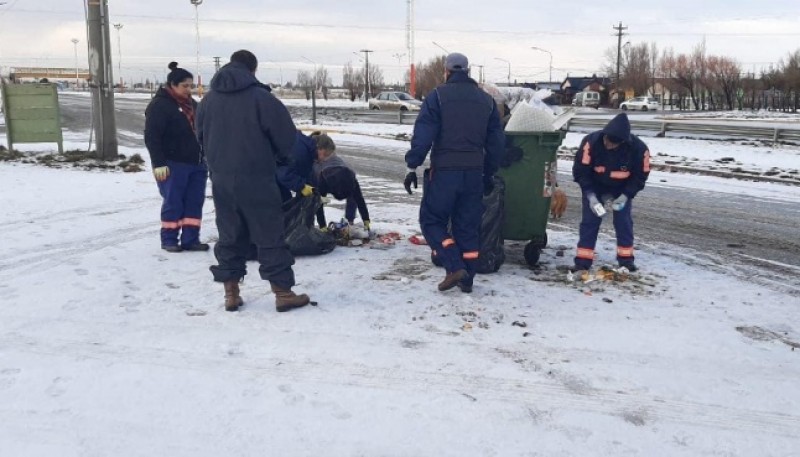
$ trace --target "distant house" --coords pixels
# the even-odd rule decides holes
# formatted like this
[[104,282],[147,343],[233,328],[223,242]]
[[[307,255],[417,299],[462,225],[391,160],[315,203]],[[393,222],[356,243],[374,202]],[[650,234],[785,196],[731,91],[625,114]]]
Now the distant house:
[[561,83],[562,103],[566,104],[570,104],[577,93],[587,91],[594,91],[599,92],[601,97],[600,104],[604,105],[608,104],[609,98],[609,89],[611,86],[611,79],[606,77],[600,77],[593,75],[590,77],[568,77]]

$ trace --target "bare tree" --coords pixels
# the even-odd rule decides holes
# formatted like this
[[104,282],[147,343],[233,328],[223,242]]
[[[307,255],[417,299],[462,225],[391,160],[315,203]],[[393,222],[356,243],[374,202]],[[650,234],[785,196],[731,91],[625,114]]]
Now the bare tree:
[[348,91],[351,102],[353,101],[364,92],[364,73],[353,68],[352,64],[349,62],[343,67],[343,86]]
[[331,79],[328,72],[327,68],[323,65],[316,68],[314,76],[314,82],[317,90],[322,92],[324,98],[327,100],[328,89],[331,85]]
[[369,67],[369,84],[370,96],[375,96],[385,85],[384,77],[382,69],[378,65],[372,64]]
[[800,102],[800,49],[799,49],[788,55],[785,61],[783,59],[780,61],[780,65],[784,80],[784,85],[787,92],[787,99],[792,99],[786,101],[791,101],[791,108],[793,112],[797,112]]
[[[434,57],[430,59],[425,63],[418,63],[416,73],[416,96],[421,98],[429,93],[439,85],[445,83],[445,73],[444,58],[443,57]],[[406,83],[410,81],[408,73],[406,75]]]
[[296,87],[301,89],[305,91],[306,99],[310,99],[311,95],[311,90],[315,85],[315,81],[314,77],[311,72],[305,70],[301,70],[297,72],[296,83]]
[[711,83],[706,86],[712,93],[718,90],[728,108],[731,111],[734,107],[734,100],[738,91],[741,87],[741,69],[737,61],[726,57],[714,56],[709,56],[707,60],[708,79]]

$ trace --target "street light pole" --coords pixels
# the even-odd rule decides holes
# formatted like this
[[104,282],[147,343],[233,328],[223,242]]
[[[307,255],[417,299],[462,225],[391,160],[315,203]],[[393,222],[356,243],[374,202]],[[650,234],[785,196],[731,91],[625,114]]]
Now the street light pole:
[[122,78],[121,67],[122,56],[121,49],[121,30],[124,24],[118,23],[113,25],[117,31],[118,45],[118,68],[120,83],[120,92],[124,91],[123,76]]
[[552,79],[552,54],[550,51],[537,47],[531,47],[531,49],[536,50],[550,54],[549,55],[550,60],[549,63],[549,78],[548,82],[553,82]]
[[203,2],[203,0],[190,0],[190,3],[195,6],[196,38],[196,65],[197,83],[198,91],[202,92],[201,85],[202,81],[200,73],[200,42],[199,19],[199,7]]
[[71,40],[74,46],[75,60],[75,89],[77,92],[79,85],[79,77],[78,58],[78,54],[77,45],[80,41],[76,38],[72,38]]
[[510,87],[511,83],[511,62],[505,59],[495,57],[496,60],[502,61],[507,63],[508,65],[508,84]]

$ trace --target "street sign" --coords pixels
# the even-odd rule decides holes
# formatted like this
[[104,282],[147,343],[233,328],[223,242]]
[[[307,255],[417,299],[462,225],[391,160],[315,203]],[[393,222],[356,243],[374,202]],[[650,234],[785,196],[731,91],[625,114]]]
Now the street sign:
[[58,144],[59,153],[63,153],[63,139],[61,127],[57,88],[55,84],[51,83],[21,84],[8,84],[3,79],[0,84],[4,109],[8,144],[8,149],[12,150],[15,143],[44,143],[53,142]]

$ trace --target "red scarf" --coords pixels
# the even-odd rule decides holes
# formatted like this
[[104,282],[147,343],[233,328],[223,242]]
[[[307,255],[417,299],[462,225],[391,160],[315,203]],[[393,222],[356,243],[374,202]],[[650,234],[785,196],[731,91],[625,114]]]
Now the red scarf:
[[193,131],[195,131],[195,121],[194,108],[191,96],[184,98],[180,96],[175,92],[167,85],[165,88],[167,93],[175,100],[178,105],[180,110],[184,115],[189,123]]

